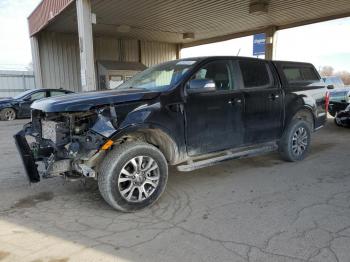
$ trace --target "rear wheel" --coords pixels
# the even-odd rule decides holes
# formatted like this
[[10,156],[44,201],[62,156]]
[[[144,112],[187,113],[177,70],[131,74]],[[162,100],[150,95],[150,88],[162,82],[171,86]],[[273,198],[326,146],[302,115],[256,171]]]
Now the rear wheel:
[[293,162],[303,160],[307,154],[310,144],[311,140],[311,136],[310,125],[308,122],[298,119],[294,119],[290,124],[284,133],[279,144],[279,151],[282,158],[287,161]]
[[161,152],[155,147],[149,144],[142,142],[129,142],[118,146],[110,152],[100,166],[100,171],[98,177],[98,181],[99,189],[103,198],[115,209],[126,212],[136,211],[151,205],[157,201],[163,192],[166,186],[168,175],[167,161]]
[[1,109],[0,116],[1,120],[6,121],[11,121],[16,119],[16,111],[12,108],[6,108],[2,110]]

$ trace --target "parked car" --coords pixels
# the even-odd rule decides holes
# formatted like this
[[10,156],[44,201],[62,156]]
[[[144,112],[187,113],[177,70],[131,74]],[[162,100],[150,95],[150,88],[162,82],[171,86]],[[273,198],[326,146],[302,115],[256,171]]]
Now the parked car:
[[[97,180],[101,195],[113,208],[123,211],[134,211],[153,204],[161,195],[165,188],[168,177],[168,165],[176,165],[179,171],[189,171],[209,166],[226,160],[253,156],[277,150],[286,161],[298,161],[305,158],[310,146],[312,132],[322,127],[326,120],[326,87],[312,64],[305,63],[269,61],[238,57],[207,57],[177,60],[154,66],[144,71],[112,91],[93,92],[47,99],[33,103],[32,122],[24,126],[23,130],[14,136],[29,179],[32,183],[39,182],[41,177],[63,176],[67,178],[93,178]],[[35,138],[35,143],[28,144],[27,140],[30,136]],[[37,162],[43,162],[42,168],[37,169]]]
[[343,87],[345,88],[332,90],[330,92],[330,96],[329,107],[328,112],[329,112],[331,116],[335,117],[336,113],[346,109],[347,107],[350,103],[350,87]]
[[329,94],[329,106],[328,111],[331,116],[335,117],[336,113],[345,109],[350,103],[350,86],[345,86],[343,82],[339,76],[332,76],[328,77],[324,77],[323,79],[325,83],[329,88],[330,89]]
[[332,85],[334,89],[340,89],[345,87],[344,82],[342,80],[339,76],[327,76],[329,77],[324,77],[322,78],[327,86],[330,85]]
[[40,99],[50,97],[73,93],[73,92],[67,90],[59,89],[34,89],[32,90],[28,90],[13,97],[5,98],[0,98],[0,119],[4,121],[9,121],[13,120],[17,118],[28,118],[32,115],[30,113],[31,111],[30,107],[33,102]]
[[343,127],[350,127],[350,105],[348,105],[346,109],[341,111],[337,112],[335,117],[334,120],[337,125]]

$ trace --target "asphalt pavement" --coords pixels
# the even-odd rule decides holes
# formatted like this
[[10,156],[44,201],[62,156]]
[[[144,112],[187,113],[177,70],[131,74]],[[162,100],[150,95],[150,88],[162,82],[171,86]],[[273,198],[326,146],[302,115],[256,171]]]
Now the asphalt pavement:
[[171,168],[167,189],[157,204],[140,212],[125,214],[111,209],[103,200],[94,181],[80,182],[66,182],[60,178],[52,178],[33,185],[28,185],[12,136],[27,120],[19,120],[12,122],[0,122],[0,261],[64,262],[69,261],[264,261],[319,261],[350,262],[350,129],[336,127],[331,120],[325,128],[314,134],[310,154],[303,162],[289,163],[282,161],[276,153],[248,159],[229,161],[220,165],[183,174]]

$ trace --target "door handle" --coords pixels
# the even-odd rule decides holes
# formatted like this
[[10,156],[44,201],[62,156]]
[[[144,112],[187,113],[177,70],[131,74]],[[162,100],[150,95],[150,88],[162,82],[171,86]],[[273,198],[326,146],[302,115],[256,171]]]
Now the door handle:
[[228,104],[232,104],[230,105],[235,104],[241,104],[242,103],[242,99],[238,98],[234,98],[236,99],[232,99],[228,101]]
[[270,94],[269,96],[269,100],[274,101],[278,99],[279,97],[279,95],[277,94]]

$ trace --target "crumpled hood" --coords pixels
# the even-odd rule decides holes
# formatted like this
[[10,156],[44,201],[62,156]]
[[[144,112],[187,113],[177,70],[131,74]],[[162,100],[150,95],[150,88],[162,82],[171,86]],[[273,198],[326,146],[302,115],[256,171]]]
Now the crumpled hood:
[[71,94],[38,100],[31,105],[31,108],[43,111],[48,113],[55,112],[78,112],[85,111],[89,110],[94,107],[99,106],[129,102],[153,99],[159,95],[159,92],[155,92],[142,89],[127,89],[123,90],[118,90],[98,91],[82,93]]

